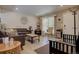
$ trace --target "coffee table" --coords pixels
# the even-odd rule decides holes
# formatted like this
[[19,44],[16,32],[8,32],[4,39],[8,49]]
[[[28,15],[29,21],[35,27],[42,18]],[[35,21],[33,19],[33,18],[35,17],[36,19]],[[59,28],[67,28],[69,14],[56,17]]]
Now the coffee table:
[[31,43],[34,43],[34,38],[39,36],[35,34],[26,34],[27,37],[28,35],[31,39]]

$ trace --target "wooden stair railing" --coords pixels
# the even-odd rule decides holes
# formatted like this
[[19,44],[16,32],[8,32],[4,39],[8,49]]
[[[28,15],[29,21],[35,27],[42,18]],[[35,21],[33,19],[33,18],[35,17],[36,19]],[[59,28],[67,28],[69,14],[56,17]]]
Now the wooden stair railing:
[[75,44],[78,37],[78,35],[73,35],[67,34],[63,34],[63,41],[71,44]]
[[57,41],[49,40],[49,53],[52,54],[52,53],[57,54],[70,54],[77,53],[75,51],[75,47],[77,47],[73,44],[71,44],[61,41]]

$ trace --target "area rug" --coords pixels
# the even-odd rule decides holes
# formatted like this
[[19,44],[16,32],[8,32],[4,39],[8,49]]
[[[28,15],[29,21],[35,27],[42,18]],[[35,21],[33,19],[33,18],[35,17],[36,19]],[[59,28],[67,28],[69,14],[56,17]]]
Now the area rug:
[[49,44],[48,44],[46,45],[45,45],[35,50],[36,53],[39,54],[49,54]]

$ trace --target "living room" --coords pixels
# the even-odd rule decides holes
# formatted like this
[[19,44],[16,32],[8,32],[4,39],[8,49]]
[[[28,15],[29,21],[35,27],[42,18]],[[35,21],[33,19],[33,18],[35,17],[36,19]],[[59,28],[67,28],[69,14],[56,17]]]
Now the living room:
[[[79,9],[77,5],[76,6],[74,5],[66,5],[68,6],[64,5],[63,6],[59,5],[0,5],[0,20],[1,38],[2,42],[1,40],[1,53],[8,54],[6,53],[15,54],[13,53],[18,54],[16,53],[23,54],[42,54],[57,53],[67,53],[72,54],[70,53],[75,53],[75,49],[74,46],[75,48],[74,41],[75,43],[75,38],[69,38],[72,37],[76,37],[72,35],[78,35],[79,29],[77,28],[79,28],[78,24],[79,26],[78,20],[79,22],[78,18],[79,20]],[[52,53],[52,47],[50,43],[54,41],[57,40],[55,43],[57,44],[56,46],[57,50],[53,48],[54,51]],[[67,46],[68,47],[65,47],[60,45],[64,43],[62,41],[67,42],[63,44]],[[76,12],[77,13],[75,19],[74,17],[76,15],[72,13]],[[63,50],[64,48],[63,52],[60,51],[62,51],[62,47],[64,47]],[[74,18],[76,21],[74,24]],[[62,46],[59,48],[58,45]],[[67,36],[67,38],[64,37]],[[54,45],[53,42],[52,44]],[[76,25],[74,25],[75,23]],[[75,28],[76,26],[76,30]],[[63,34],[63,38],[62,36]],[[5,48],[6,46],[6,50]],[[73,40],[70,40],[71,39]],[[60,42],[61,41],[61,44]],[[13,45],[14,44],[16,45]]]

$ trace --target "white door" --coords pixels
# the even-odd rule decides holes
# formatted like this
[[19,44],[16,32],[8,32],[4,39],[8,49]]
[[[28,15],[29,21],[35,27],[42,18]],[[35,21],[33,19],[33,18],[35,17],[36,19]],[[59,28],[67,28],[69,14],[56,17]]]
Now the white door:
[[74,35],[74,15],[73,17],[72,12],[69,12],[69,11],[63,14],[63,34],[70,34]]

